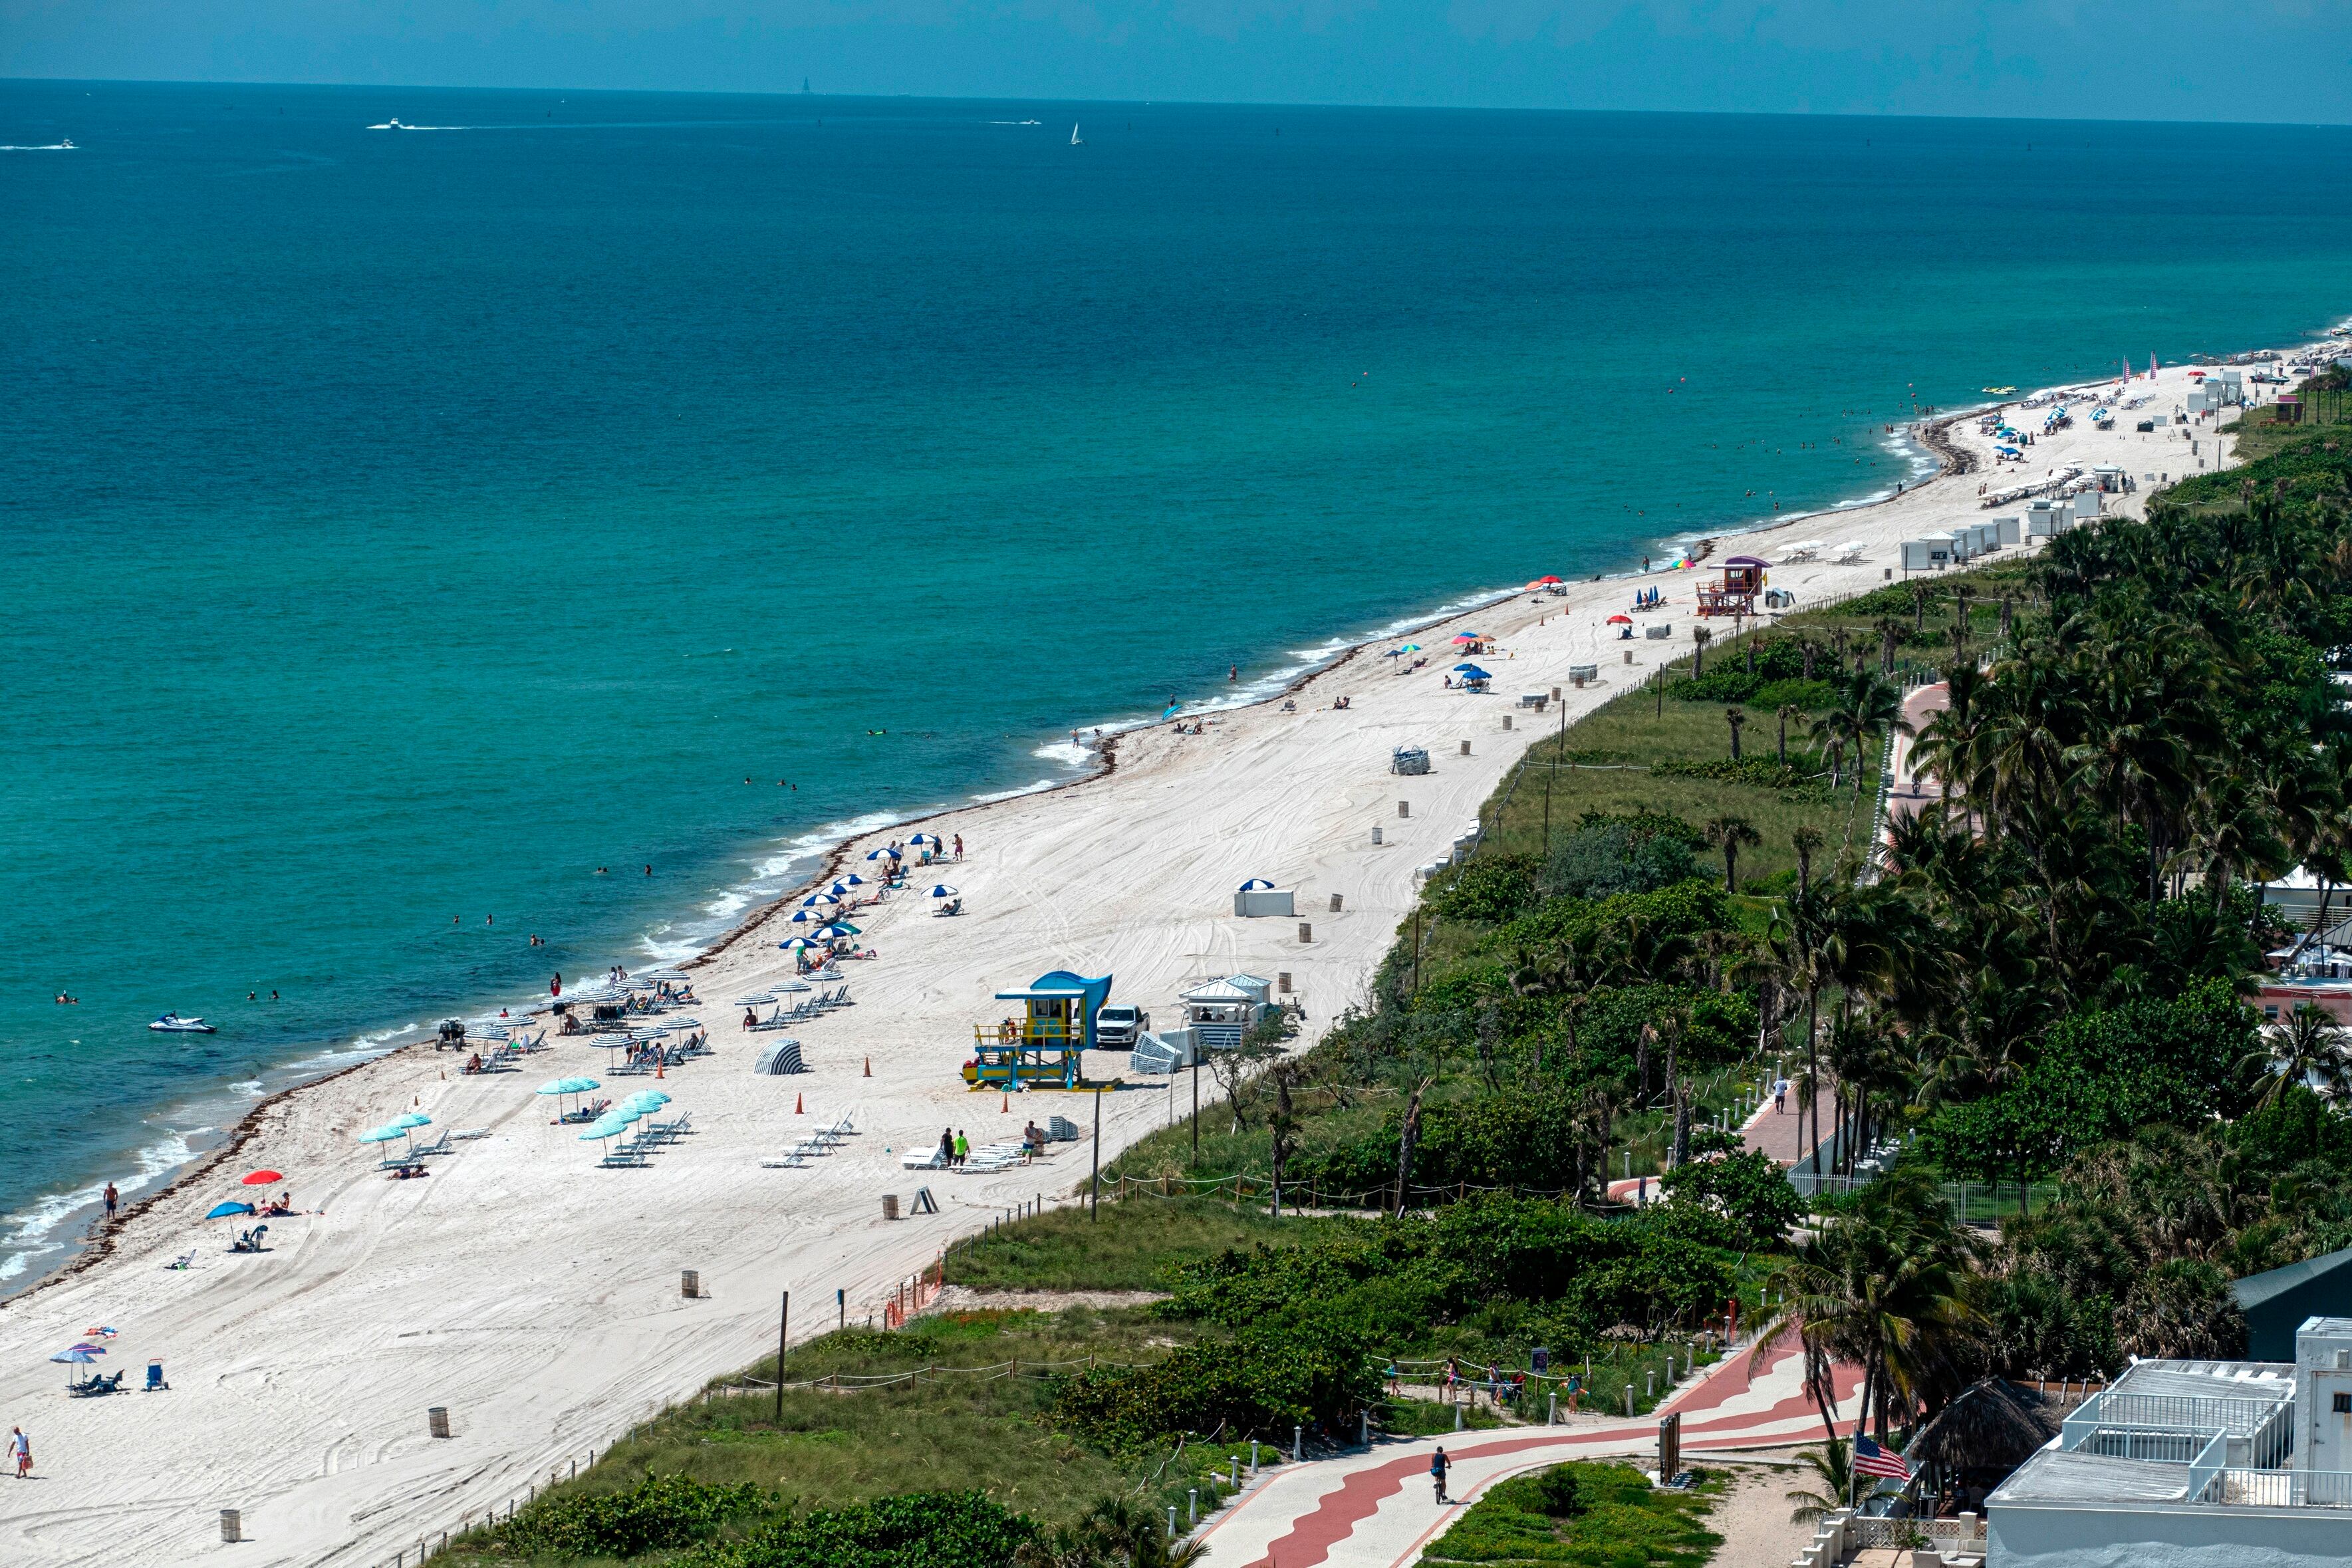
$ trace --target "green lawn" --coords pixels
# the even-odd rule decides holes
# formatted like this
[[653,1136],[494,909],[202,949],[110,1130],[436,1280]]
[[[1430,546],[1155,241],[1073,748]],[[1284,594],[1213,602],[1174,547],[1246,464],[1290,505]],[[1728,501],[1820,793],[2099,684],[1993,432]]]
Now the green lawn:
[[1562,1564],[1588,1568],[1702,1568],[1723,1539],[1706,1526],[1706,1516],[1723,1489],[1720,1479],[1709,1478],[1689,1491],[1657,1490],[1631,1465],[1580,1462],[1507,1479],[1491,1489],[1423,1553],[1426,1563]]

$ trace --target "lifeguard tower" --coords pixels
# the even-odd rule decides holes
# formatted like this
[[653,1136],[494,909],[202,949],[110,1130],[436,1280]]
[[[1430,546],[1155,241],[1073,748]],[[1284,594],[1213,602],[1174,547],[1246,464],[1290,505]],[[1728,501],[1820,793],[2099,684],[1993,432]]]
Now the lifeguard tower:
[[1703,616],[1748,616],[1756,615],[1756,598],[1765,586],[1767,563],[1752,556],[1733,556],[1725,562],[1720,584],[1700,584],[1697,589],[1697,614]]
[[993,1026],[976,1025],[974,1058],[962,1068],[964,1079],[975,1089],[1007,1092],[1033,1089],[1077,1089],[1083,1086],[1082,1052],[1095,1046],[1097,1017],[1108,994],[1113,977],[1084,978],[1064,970],[1039,976],[1031,985],[995,993],[997,1000],[1021,1004],[1021,1010]]

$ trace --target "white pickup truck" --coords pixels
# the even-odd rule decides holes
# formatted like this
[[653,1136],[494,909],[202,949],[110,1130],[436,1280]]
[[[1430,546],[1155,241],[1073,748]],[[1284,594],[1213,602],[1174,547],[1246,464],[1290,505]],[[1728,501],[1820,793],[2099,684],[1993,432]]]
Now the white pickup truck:
[[1098,1049],[1131,1049],[1143,1033],[1150,1028],[1150,1014],[1131,1005],[1109,1004],[1101,1007],[1095,1016],[1095,1044]]

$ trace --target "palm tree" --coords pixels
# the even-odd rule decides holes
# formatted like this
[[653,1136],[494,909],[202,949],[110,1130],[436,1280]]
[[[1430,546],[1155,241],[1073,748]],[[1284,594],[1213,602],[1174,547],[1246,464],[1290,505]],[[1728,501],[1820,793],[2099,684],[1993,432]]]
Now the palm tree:
[[1825,837],[1820,829],[1811,825],[1803,825],[1791,834],[1791,843],[1798,858],[1800,893],[1809,890],[1811,867],[1813,855],[1825,846]]
[[[1914,729],[1904,715],[1901,693],[1895,684],[1883,677],[1865,671],[1841,678],[1832,707],[1812,720],[1810,732],[1837,747],[1852,746],[1856,761],[1856,786],[1858,794],[1867,771],[1863,762],[1868,742],[1888,730],[1912,734]],[[1838,782],[1833,773],[1833,789]]]
[[1741,847],[1760,845],[1761,837],[1747,818],[1733,814],[1726,814],[1707,822],[1703,830],[1706,844],[1722,850],[1726,867],[1726,892],[1736,892],[1736,864]]
[[2275,1103],[2291,1087],[2308,1086],[2327,1098],[2340,1097],[2352,1088],[2352,1049],[2347,1049],[2345,1032],[2326,1011],[2306,1003],[2297,1007],[2284,1023],[2265,1030],[2266,1046],[2243,1058],[2240,1070],[2259,1071],[2265,1076],[2255,1102],[2264,1108]]
[[1703,676],[1703,666],[1704,655],[1713,637],[1712,630],[1705,626],[1694,627],[1695,648],[1692,675],[1695,679]]
[[1895,650],[1903,631],[1898,617],[1885,616],[1878,619],[1873,623],[1874,629],[1878,632],[1881,641],[1881,672],[1892,672],[1895,662]]
[[1815,1239],[1777,1269],[1769,1282],[1782,1301],[1758,1327],[1758,1353],[1764,1354],[1793,1334],[1801,1341],[1806,1365],[1806,1384],[1832,1439],[1837,1438],[1832,1370],[1839,1362],[1863,1369],[1861,1421],[1883,1440],[1897,1414],[1905,1420],[1958,1381],[1960,1363],[1981,1316],[1962,1296],[1973,1268],[1975,1243],[1956,1226],[1934,1177],[1917,1167],[1900,1167],[1864,1188],[1851,1210],[1832,1219]]
[[1789,726],[1791,720],[1804,721],[1805,710],[1794,703],[1783,703],[1778,711],[1778,761],[1784,769],[1788,763],[1787,752]]
[[1853,1494],[1854,1477],[1851,1465],[1851,1445],[1845,1439],[1832,1437],[1818,1449],[1802,1449],[1796,1458],[1811,1470],[1818,1489],[1790,1489],[1783,1496],[1792,1506],[1791,1523],[1813,1524],[1832,1512],[1847,1508]]
[[1730,758],[1736,762],[1741,758],[1741,731],[1748,717],[1743,709],[1734,706],[1725,710],[1725,717],[1730,731]]

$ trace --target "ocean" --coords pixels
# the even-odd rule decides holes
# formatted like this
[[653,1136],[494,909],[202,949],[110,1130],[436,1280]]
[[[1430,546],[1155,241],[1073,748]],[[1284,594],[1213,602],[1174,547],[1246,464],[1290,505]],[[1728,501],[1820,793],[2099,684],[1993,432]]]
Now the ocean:
[[[2016,386],[2305,338],[2346,310],[2352,132],[2326,129],[19,82],[0,83],[1,524],[9,548],[0,645],[0,889],[10,982],[0,995],[0,1291],[59,1264],[108,1178],[135,1197],[271,1091],[448,1016],[695,950],[855,826],[1068,778],[1086,764],[1071,734],[1271,689],[1347,643],[1528,579],[1624,571],[1686,539],[1880,494],[1920,468],[1888,426]],[[209,1037],[150,1033],[166,1008],[212,1021]]]

